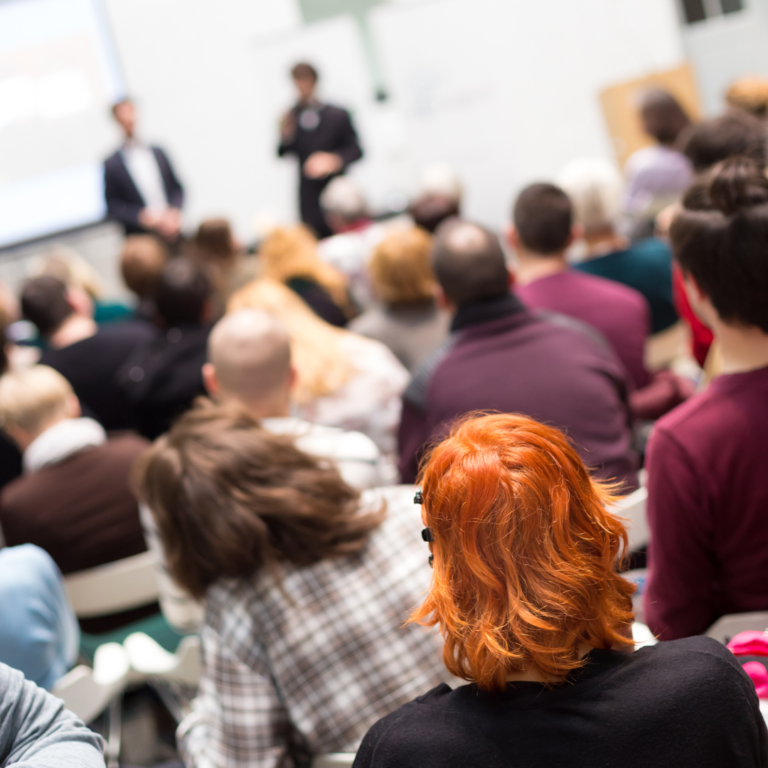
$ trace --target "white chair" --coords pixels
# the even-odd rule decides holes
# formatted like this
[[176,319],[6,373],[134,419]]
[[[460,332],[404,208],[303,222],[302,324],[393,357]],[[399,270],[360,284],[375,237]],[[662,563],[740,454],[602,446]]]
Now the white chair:
[[162,648],[157,642],[144,633],[138,632],[128,636],[123,644],[132,669],[144,677],[150,677],[195,687],[199,684],[200,670],[200,642],[198,636],[188,636],[183,639],[175,653],[171,653]]
[[640,487],[610,509],[613,513],[627,520],[627,526],[630,552],[637,550],[648,544],[650,537],[650,530],[648,526],[646,509],[648,494],[646,487]]
[[330,753],[332,754],[322,755],[315,758],[312,764],[312,768],[339,768],[343,766],[352,766],[355,759],[355,753]]
[[768,611],[726,615],[717,620],[706,633],[707,636],[726,644],[739,633],[745,631],[768,631]]

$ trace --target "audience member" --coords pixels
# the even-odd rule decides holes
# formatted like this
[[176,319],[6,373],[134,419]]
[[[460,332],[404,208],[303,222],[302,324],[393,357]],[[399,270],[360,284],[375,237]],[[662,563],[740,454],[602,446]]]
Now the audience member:
[[135,297],[137,301],[133,316],[137,320],[153,323],[156,319],[157,312],[155,302],[155,294],[163,271],[169,259],[168,247],[160,240],[150,235],[131,235],[126,238],[120,258],[120,270],[125,285]]
[[317,247],[317,241],[308,228],[302,225],[289,229],[277,229],[263,242],[259,250],[263,276],[283,283],[306,302],[319,317],[332,325],[343,327],[356,312],[348,291],[348,280],[339,270],[319,258]]
[[[0,490],[13,480],[20,476],[22,469],[21,454],[18,448],[8,436],[0,430]],[[6,337],[6,332],[12,321],[12,314],[11,302],[7,300],[4,284],[0,284],[0,376],[8,371],[9,367],[8,341]]]
[[636,486],[636,460],[631,448],[631,433],[625,373],[604,340],[589,327],[563,316],[547,318],[527,310],[509,288],[510,278],[498,237],[479,226],[456,219],[445,222],[436,234],[432,259],[443,302],[453,311],[450,342],[418,370],[404,394],[399,436],[401,478],[405,482],[414,481],[425,444],[442,434],[456,418],[476,409],[524,413],[562,428],[574,440],[586,462],[603,478],[614,478],[632,488]]
[[272,766],[309,763],[319,753],[354,750],[371,722],[447,675],[438,662],[439,638],[402,622],[429,581],[429,568],[418,537],[411,490],[370,491],[362,497],[344,482],[332,464],[299,451],[291,437],[272,435],[242,410],[203,404],[181,417],[169,434],[158,440],[139,465],[139,494],[156,519],[172,578],[206,605],[200,692],[192,713],[180,724],[177,736],[186,765]]
[[33,544],[0,549],[0,662],[21,671],[27,679],[48,690],[76,663],[79,644],[79,630],[76,618],[66,599],[59,570],[48,554]]
[[417,198],[411,205],[409,211],[415,224],[433,234],[440,224],[448,218],[459,216],[461,211],[461,200],[463,191],[457,175],[449,165],[444,163],[435,163],[426,167],[422,172],[419,185],[419,192]]
[[103,743],[101,737],[88,728],[66,709],[63,702],[25,679],[22,673],[0,663],[0,766],[22,766],[26,768],[49,768],[55,766],[62,768],[104,768]]
[[[47,552],[65,575],[119,560],[145,551],[137,504],[129,488],[129,478],[133,464],[147,446],[145,441],[131,434],[108,440],[103,428],[94,420],[81,417],[79,403],[69,383],[56,371],[46,366],[36,366],[27,370],[5,374],[0,380],[0,422],[4,431],[15,441],[23,452],[24,475],[4,488],[0,497],[0,525],[8,545],[35,544]],[[153,607],[80,622],[83,629],[90,632],[106,631],[157,610]]]
[[93,317],[93,305],[87,294],[77,286],[68,286],[60,279],[49,276],[42,276],[28,281],[21,291],[21,307],[24,318],[34,323],[47,346],[40,359],[41,364],[54,368],[68,380],[87,413],[97,419],[106,430],[132,429],[136,423],[136,414],[116,382],[116,375],[120,367],[140,343],[151,336],[151,328],[137,323],[118,323],[99,328]]
[[414,228],[391,231],[375,249],[369,267],[370,276],[374,294],[383,304],[369,310],[354,320],[349,327],[351,331],[379,341],[386,345],[409,371],[413,372],[447,337],[450,321],[449,313],[435,304],[436,285],[430,261],[431,238],[426,231]]
[[295,415],[304,420],[321,425],[362,432],[376,443],[385,461],[392,462],[395,454],[397,425],[400,419],[400,397],[408,381],[408,373],[390,351],[382,344],[325,323],[294,293],[273,280],[263,279],[252,283],[234,295],[227,310],[231,312],[246,308],[260,309],[278,318],[287,329],[291,338],[292,362],[296,369],[296,381],[292,394]]
[[713,331],[722,356],[722,372],[705,391],[657,422],[647,452],[648,484],[648,518],[652,534],[646,595],[646,621],[665,640],[702,633],[723,614],[768,610],[768,530],[763,522],[768,504],[768,488],[764,464],[764,435],[768,428],[768,183],[760,165],[742,157],[726,161],[688,191],[670,232],[675,255],[685,277],[688,296],[694,310]]
[[654,87],[640,96],[639,115],[644,132],[654,140],[656,144],[637,150],[628,158],[625,168],[626,187],[625,196],[625,208],[635,220],[636,234],[653,235],[653,220],[661,210],[679,199],[691,183],[693,174],[690,161],[675,146],[678,137],[691,121],[678,100],[670,92]]
[[674,325],[678,320],[672,298],[671,254],[667,245],[659,239],[649,238],[630,244],[627,239],[618,233],[616,227],[621,207],[622,182],[617,170],[606,161],[584,159],[573,162],[566,167],[560,177],[560,185],[572,200],[577,222],[582,226],[587,259],[575,265],[581,271],[622,283],[640,292],[647,299],[651,313],[651,333],[656,334]]
[[159,147],[146,144],[136,136],[136,106],[127,98],[113,105],[112,113],[124,133],[123,146],[104,161],[104,193],[108,216],[122,225],[126,234],[143,233],[153,233],[170,242],[176,241],[180,233],[184,191],[164,150]]
[[599,766],[694,768],[765,765],[768,735],[753,685],[734,656],[714,639],[696,638],[654,645],[634,652],[630,638],[633,586],[615,573],[614,564],[626,545],[624,526],[605,509],[615,500],[610,489],[592,480],[569,442],[556,430],[519,415],[492,415],[462,423],[434,452],[422,475],[422,514],[435,568],[430,592],[410,621],[439,627],[445,640],[443,659],[449,671],[470,683],[453,689],[444,683],[380,720],[365,736],[354,763],[357,768],[443,768],[447,766]]
[[768,119],[768,78],[760,76],[748,76],[739,78],[728,87],[725,98],[727,103],[731,108],[743,110],[762,120]]
[[645,298],[637,291],[619,283],[570,268],[566,259],[566,251],[581,232],[574,228],[572,202],[561,189],[551,184],[540,183],[527,186],[516,199],[513,212],[514,226],[510,228],[508,239],[517,257],[515,292],[528,307],[558,312],[576,318],[598,330],[610,344],[618,358],[623,364],[635,389],[643,387],[651,381],[644,362],[645,343],[650,327],[650,312]]
[[186,258],[176,257],[168,263],[162,273],[155,292],[156,311],[159,324],[150,338],[136,348],[134,352],[124,363],[118,374],[118,382],[126,396],[136,410],[138,431],[147,438],[153,439],[168,430],[174,419],[190,407],[196,397],[205,393],[201,370],[206,360],[206,350],[212,312],[211,285],[203,270]]

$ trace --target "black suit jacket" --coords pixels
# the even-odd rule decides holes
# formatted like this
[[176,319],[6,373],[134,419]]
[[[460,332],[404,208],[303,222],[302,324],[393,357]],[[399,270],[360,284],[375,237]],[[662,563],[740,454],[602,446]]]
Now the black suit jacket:
[[[145,207],[145,202],[134,182],[125,164],[121,150],[118,150],[104,161],[104,190],[108,217],[123,224],[126,234],[145,232],[138,221],[139,212]],[[160,147],[151,147],[160,171],[169,206],[180,209],[183,204],[184,191],[165,152]]]

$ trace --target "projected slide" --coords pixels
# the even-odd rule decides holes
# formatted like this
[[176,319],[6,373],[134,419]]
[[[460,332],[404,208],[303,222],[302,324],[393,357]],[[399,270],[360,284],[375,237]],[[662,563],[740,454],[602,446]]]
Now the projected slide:
[[105,213],[101,164],[115,140],[109,113],[109,106],[124,94],[122,78],[98,0],[0,0],[0,247],[98,221]]

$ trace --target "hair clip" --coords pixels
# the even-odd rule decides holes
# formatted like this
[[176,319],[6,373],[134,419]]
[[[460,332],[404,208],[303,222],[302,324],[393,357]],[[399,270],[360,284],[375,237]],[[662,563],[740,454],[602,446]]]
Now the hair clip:
[[423,495],[421,490],[417,490],[415,494],[414,499],[414,504],[422,505],[423,503]]
[[423,541],[428,542],[434,542],[434,535],[433,531],[431,527],[427,527],[422,530],[421,534]]
[[434,564],[434,555],[432,554],[430,554],[428,560],[429,565],[432,569],[434,567],[433,562]]

